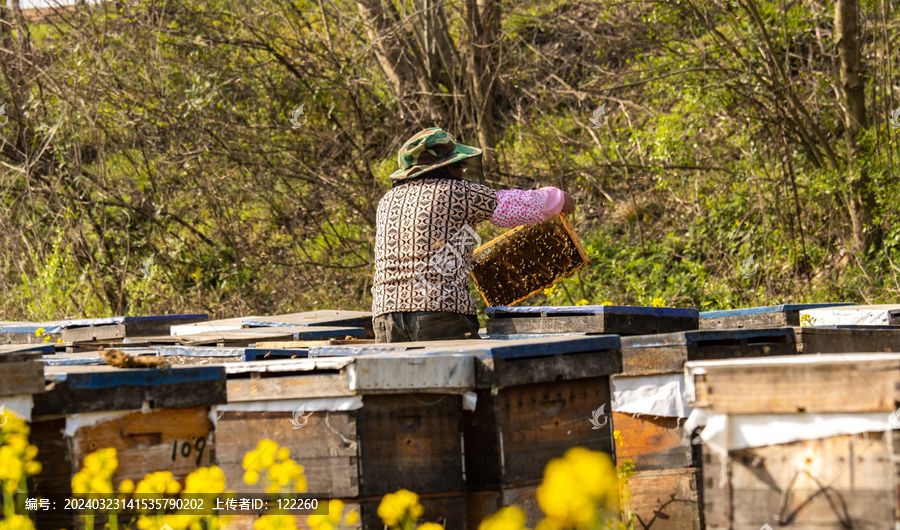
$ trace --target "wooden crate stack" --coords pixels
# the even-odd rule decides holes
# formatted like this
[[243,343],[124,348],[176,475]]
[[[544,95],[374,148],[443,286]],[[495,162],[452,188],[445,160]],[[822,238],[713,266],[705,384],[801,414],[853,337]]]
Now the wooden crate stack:
[[477,404],[474,411],[464,412],[465,463],[469,530],[476,530],[482,519],[505,506],[518,505],[524,508],[528,518],[527,525],[533,528],[543,516],[536,502],[536,490],[542,479],[545,466],[551,459],[561,457],[569,447],[584,447],[613,455],[609,422],[597,428],[591,423],[594,411],[610,403],[609,376],[621,369],[619,338],[613,334],[587,337],[550,337],[503,341],[478,341],[459,350],[475,356]]
[[[466,522],[461,437],[464,401],[462,394],[474,386],[474,358],[464,355],[436,355],[426,358],[416,355],[397,352],[384,354],[228,363],[228,404],[216,407],[217,461],[225,473],[229,484],[242,484],[244,454],[256,448],[258,441],[267,438],[291,450],[291,457],[304,466],[310,492],[341,499],[361,513],[361,529],[382,529],[376,510],[383,496],[405,487],[419,494],[428,520],[444,521],[446,528],[462,528]],[[253,517],[235,517],[232,528],[252,528]],[[299,528],[306,528],[305,517],[296,517]],[[239,486],[249,492],[257,491],[253,486]]]
[[685,374],[689,401],[703,417],[703,483],[704,517],[708,529],[792,528],[805,529],[871,528],[885,529],[900,526],[897,508],[900,504],[898,458],[900,438],[900,353],[845,353],[721,361],[699,361],[686,363]]
[[615,454],[620,465],[627,459],[633,461],[635,472],[629,481],[632,509],[635,514],[635,527],[671,530],[696,530],[702,528],[702,498],[699,447],[691,444],[692,433],[685,430],[684,423],[691,410],[683,398],[683,378],[684,362],[691,360],[793,354],[794,344],[791,328],[775,329],[691,331],[674,333],[621,337],[623,371],[612,378],[612,428],[621,433],[622,441]]
[[[48,390],[34,396],[32,423],[32,441],[38,448],[38,460],[43,464],[43,472],[35,477],[35,494],[71,494],[71,477],[79,470],[85,456],[99,449],[111,447],[117,449],[119,466],[112,480],[115,487],[125,478],[138,482],[147,472],[171,471],[176,479],[181,480],[194,469],[214,463],[215,441],[212,422],[209,418],[210,406],[225,402],[225,370],[220,366],[173,367],[165,371],[154,369],[121,369],[104,366],[59,365],[43,367]],[[38,528],[55,530],[75,523],[56,513],[50,517],[37,517]]]

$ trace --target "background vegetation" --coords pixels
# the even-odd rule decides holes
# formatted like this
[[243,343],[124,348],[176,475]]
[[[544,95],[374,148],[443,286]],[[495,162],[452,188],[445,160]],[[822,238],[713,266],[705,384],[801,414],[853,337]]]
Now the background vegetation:
[[[634,2],[447,0],[137,0],[22,12],[17,1],[0,9],[0,94],[8,121],[0,130],[0,295],[4,320],[206,311],[217,317],[333,308],[369,309],[376,210],[403,141],[423,127],[442,126],[464,142],[485,147],[488,183],[499,187],[559,186],[577,197],[576,228],[592,257],[592,266],[528,303],[611,302],[648,305],[659,297],[668,305],[714,309],[787,302],[846,301],[874,303],[896,300],[900,287],[900,182],[895,173],[892,116],[898,102],[897,9],[888,0],[786,1],[728,0],[652,0]],[[604,102],[606,125],[594,129],[591,114]],[[477,228],[485,241],[501,232],[487,223]],[[295,128],[290,120],[301,103],[306,124]]]

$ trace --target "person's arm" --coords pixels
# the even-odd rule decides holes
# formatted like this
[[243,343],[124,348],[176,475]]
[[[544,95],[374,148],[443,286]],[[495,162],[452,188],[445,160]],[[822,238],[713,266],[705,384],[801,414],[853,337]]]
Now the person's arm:
[[569,194],[555,187],[546,187],[538,190],[501,190],[497,192],[497,206],[490,219],[491,224],[503,228],[510,228],[522,225],[531,225],[548,219],[560,213],[571,214],[575,210],[574,200]]

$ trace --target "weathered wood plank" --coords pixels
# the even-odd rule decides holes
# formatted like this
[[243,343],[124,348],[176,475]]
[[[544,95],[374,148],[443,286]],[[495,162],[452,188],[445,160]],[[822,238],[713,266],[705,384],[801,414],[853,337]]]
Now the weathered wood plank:
[[513,305],[583,268],[590,262],[573,227],[565,215],[560,214],[540,223],[515,228],[480,246],[473,253],[473,267],[471,271],[476,287],[489,306]]
[[287,349],[308,348],[312,346],[347,345],[374,344],[376,342],[372,339],[354,339],[350,340],[336,339],[328,339],[326,340],[309,340],[287,341],[264,341],[256,343],[258,348],[273,349]]
[[[807,530],[856,528],[891,529],[900,521],[895,516],[894,507],[899,501],[895,488],[898,481],[898,473],[883,431],[859,435],[840,435],[825,439],[803,441],[734,451],[729,456],[724,473],[719,458],[704,449],[703,462],[703,489],[705,521],[708,529],[723,530],[731,528],[759,528],[768,523],[773,528],[787,527]],[[894,430],[891,434],[894,447],[900,446],[900,431]],[[724,476],[726,483],[719,484]]]
[[[701,511],[702,494],[697,468],[638,471],[628,480],[628,486],[631,492],[631,507],[635,515],[635,529],[648,530],[699,530],[704,527]],[[751,527],[735,527],[748,529]]]
[[25,353],[29,352],[43,354],[51,354],[55,352],[55,344],[45,343],[47,344],[33,344],[29,345],[23,344],[18,344],[0,345],[0,362],[4,362],[3,358],[9,358],[9,354],[18,353]]
[[281,412],[219,411],[217,415],[216,433],[217,437],[216,454],[218,464],[226,475],[226,484],[241,484],[241,490],[250,493],[262,493],[262,484],[244,485],[242,461],[245,454],[255,449],[260,440],[269,439],[290,450],[292,459],[304,466],[310,492],[326,493],[333,497],[356,497],[359,493],[356,418],[356,412],[325,411],[304,413],[303,428],[295,428],[292,412]]
[[744,329],[693,331],[665,334],[630,336],[621,338],[622,347],[623,375],[644,375],[682,372],[686,361],[789,355],[796,352],[792,328],[770,328],[768,329]]
[[465,454],[467,482],[475,490],[485,490],[518,485],[541,479],[544,467],[553,458],[561,456],[568,448],[579,446],[612,454],[611,427],[608,422],[601,429],[594,429],[590,421],[593,411],[610,400],[608,377],[590,378],[516,386],[501,389],[494,395],[490,389],[478,390],[476,410],[465,412]]
[[404,487],[419,494],[446,492],[462,493],[464,486],[462,471],[462,406],[461,396],[451,395],[434,396],[403,394],[365,396],[357,417],[357,429],[359,434],[360,492],[361,496],[380,496]]
[[269,326],[328,326],[351,327],[360,327],[366,330],[365,337],[374,339],[372,313],[358,311],[324,310],[319,311],[295,313],[262,317],[246,317],[241,321],[245,327]]
[[727,329],[773,327],[800,326],[800,311],[817,308],[839,306],[849,306],[853,303],[840,303],[794,304],[788,304],[704,312],[700,313],[700,330],[715,329]]
[[699,361],[686,363],[685,368],[688,400],[696,407],[705,407],[712,412],[732,414],[792,413],[805,412],[862,412],[893,411],[900,400],[900,354],[857,354],[850,353],[717,361]]
[[63,341],[72,342],[93,341],[111,339],[121,339],[127,336],[135,337],[164,334],[169,331],[172,325],[181,325],[209,320],[207,314],[179,314],[175,315],[162,315],[134,316],[71,320],[60,322],[61,334]]
[[18,362],[7,362],[0,364],[0,395],[37,394],[44,392],[44,371],[43,363],[38,359],[26,360]]
[[[71,495],[71,478],[81,467],[84,457],[98,449],[113,448],[117,450],[118,468],[112,479],[115,485],[128,478],[137,483],[148,473],[161,470],[171,471],[175,479],[181,481],[193,470],[214,463],[215,438],[212,434],[213,425],[208,417],[209,407],[159,409],[146,412],[136,411],[126,415],[91,424],[83,424],[70,435],[60,434],[72,418],[48,419],[34,418],[31,440],[38,448],[37,460],[41,462],[43,469],[35,482],[35,494]],[[38,516],[38,528],[74,528],[75,521],[68,519],[68,514],[59,508],[47,517]]]
[[684,468],[700,465],[699,453],[695,454],[694,448],[691,444],[689,434],[683,428],[684,418],[677,418],[625,413],[613,411],[611,415],[613,428],[622,434],[622,446],[616,450],[617,461],[621,465],[624,459],[631,459],[637,471]]
[[292,339],[294,335],[290,331],[282,332],[278,331],[264,332],[249,332],[249,330],[235,330],[219,332],[212,331],[186,335],[178,335],[178,343],[182,345],[195,346],[210,345],[222,347],[247,347],[261,340],[288,340]]
[[168,334],[172,336],[190,335],[207,332],[222,332],[242,329],[243,326],[242,321],[246,319],[260,318],[255,316],[233,318],[214,320],[189,324],[174,325],[170,326]]
[[475,388],[475,357],[461,353],[438,353],[434,354],[400,352],[357,356],[353,364],[348,366],[349,377],[351,384],[350,388],[359,393],[369,394],[390,392],[394,393],[415,390],[446,393],[470,390]]
[[561,333],[570,332],[607,333],[625,335],[661,333],[698,329],[699,312],[695,309],[619,306],[567,306],[563,307],[498,307],[488,308],[487,332],[490,336],[541,333]]
[[152,408],[170,408],[206,406],[225,402],[225,370],[220,366],[173,367],[164,371],[153,369],[121,369],[105,366],[46,366],[44,370],[44,377],[49,384],[45,393],[34,395],[34,415],[45,415],[117,410],[141,409],[145,402]]

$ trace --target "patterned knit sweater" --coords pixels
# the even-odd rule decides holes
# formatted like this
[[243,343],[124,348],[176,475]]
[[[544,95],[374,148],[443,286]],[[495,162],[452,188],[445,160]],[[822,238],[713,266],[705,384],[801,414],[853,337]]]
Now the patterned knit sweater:
[[476,241],[475,226],[488,219],[497,226],[506,228],[539,222],[559,213],[563,205],[563,193],[556,188],[549,187],[534,191],[514,190],[497,191],[485,186],[458,179],[426,177],[412,180],[394,187],[380,201],[376,217],[375,270],[372,290],[373,298],[373,316],[391,312],[446,311],[475,315],[477,306],[469,293],[468,274],[472,267],[472,256]]

